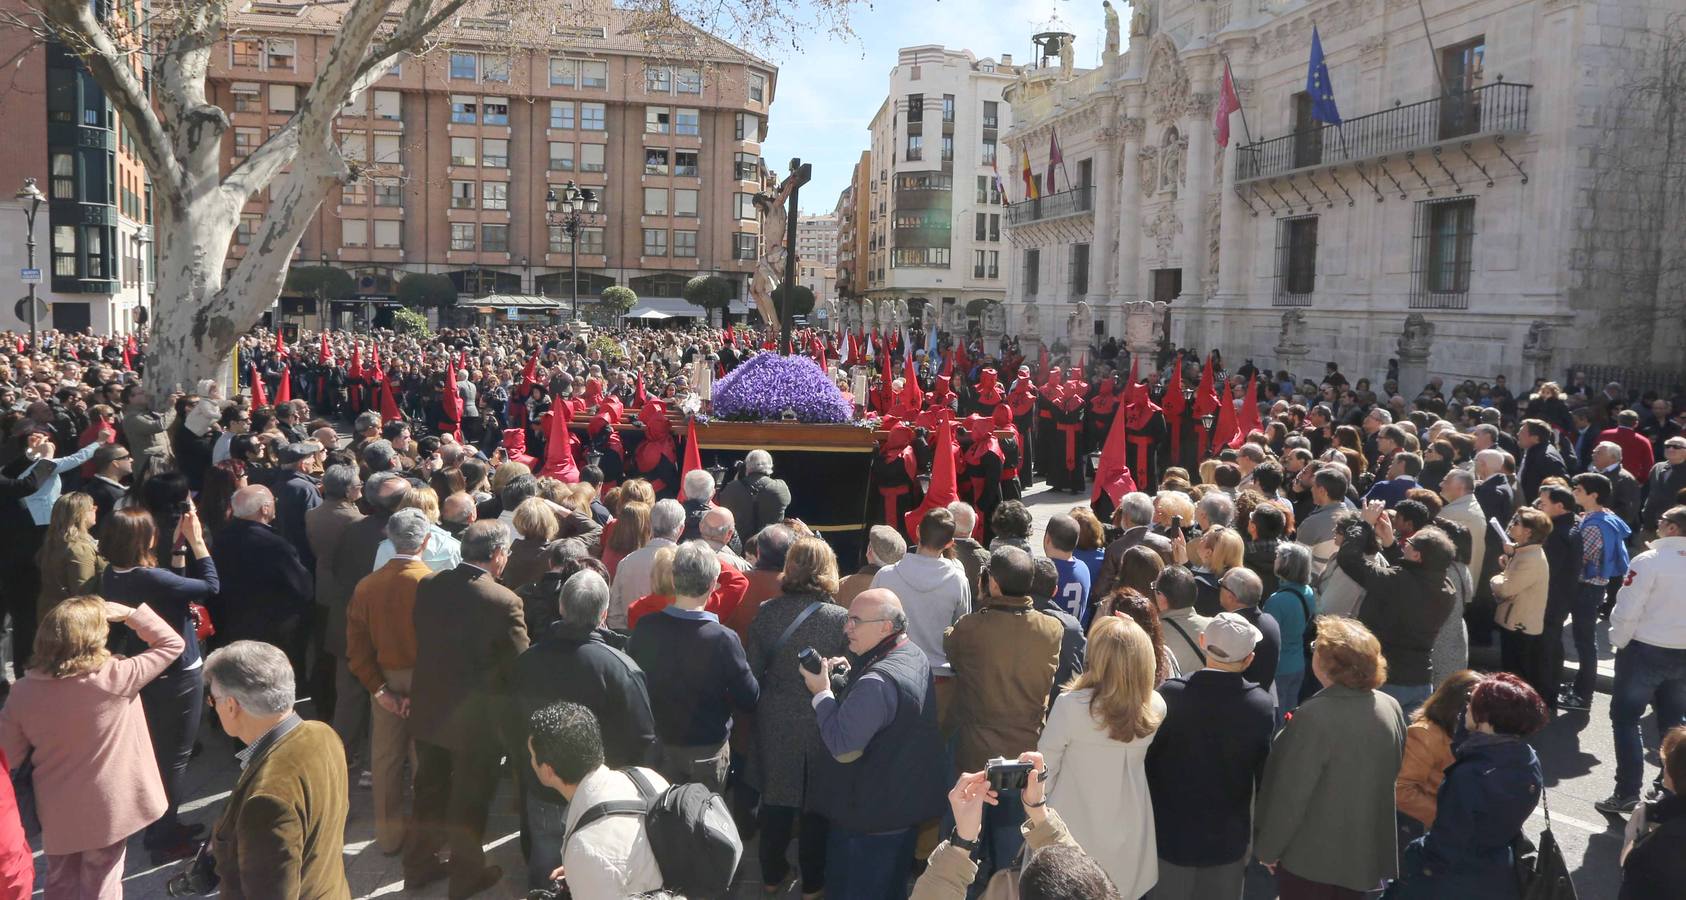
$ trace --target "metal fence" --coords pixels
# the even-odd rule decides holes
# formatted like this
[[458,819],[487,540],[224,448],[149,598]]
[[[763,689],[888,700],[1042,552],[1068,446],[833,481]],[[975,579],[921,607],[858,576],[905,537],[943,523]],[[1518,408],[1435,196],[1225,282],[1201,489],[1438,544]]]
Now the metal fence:
[[1678,388],[1686,385],[1686,371],[1653,369],[1612,365],[1572,365],[1559,376],[1566,379],[1570,371],[1584,374],[1586,383],[1595,391],[1601,390],[1604,385],[1613,382],[1619,383],[1625,390],[1637,391],[1642,395],[1648,391],[1654,391],[1665,397],[1673,396]]
[[1008,224],[1014,226],[1075,215],[1092,211],[1094,187],[1080,187],[1070,190],[1043,196],[1037,199],[1022,200],[1008,206]]

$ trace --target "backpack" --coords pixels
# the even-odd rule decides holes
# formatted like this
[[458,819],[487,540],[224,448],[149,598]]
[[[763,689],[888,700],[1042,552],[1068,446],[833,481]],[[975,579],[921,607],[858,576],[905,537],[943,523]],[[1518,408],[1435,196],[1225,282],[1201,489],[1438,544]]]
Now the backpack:
[[743,844],[725,801],[705,786],[697,783],[673,785],[659,792],[637,767],[618,770],[633,782],[642,799],[637,801],[608,801],[594,805],[584,812],[561,844],[587,826],[607,816],[641,816],[644,820],[646,838],[661,872],[664,888],[698,899],[727,896],[743,852]]

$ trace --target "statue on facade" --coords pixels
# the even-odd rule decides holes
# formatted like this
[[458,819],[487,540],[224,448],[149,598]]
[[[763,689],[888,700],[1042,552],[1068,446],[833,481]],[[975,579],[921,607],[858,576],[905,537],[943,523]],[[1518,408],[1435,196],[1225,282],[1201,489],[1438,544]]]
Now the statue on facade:
[[1544,320],[1534,320],[1530,325],[1523,346],[1523,352],[1525,356],[1533,355],[1549,359],[1555,348],[1555,332],[1552,324]]
[[1040,339],[1042,332],[1040,320],[1040,311],[1037,303],[1032,301],[1026,303],[1022,316],[1022,336],[1031,338]]
[[1186,176],[1186,163],[1187,139],[1183,137],[1173,128],[1168,134],[1160,153],[1160,171],[1159,190],[1177,191],[1184,185]]
[[1085,301],[1079,301],[1068,322],[1068,343],[1074,349],[1088,346],[1094,333],[1094,316],[1090,305]]
[[772,334],[776,335],[781,325],[773,293],[780,279],[784,277],[788,251],[786,244],[788,218],[787,203],[800,183],[794,175],[779,182],[763,163],[761,167],[763,189],[754,195],[752,202],[758,213],[761,227],[761,252],[756,262],[749,290],[759,312],[770,328]]
[[982,314],[983,328],[987,337],[999,337],[1005,334],[1006,329],[1005,312],[1004,306],[1000,303],[992,301],[987,303]]
[[1109,0],[1103,0],[1105,23],[1105,38],[1104,53],[1109,57],[1117,56],[1120,51],[1121,42],[1120,33],[1120,21],[1118,13]]
[[1074,37],[1068,36],[1060,41],[1059,56],[1061,81],[1070,81],[1074,76]]
[[1303,311],[1296,309],[1289,309],[1282,314],[1277,345],[1277,352],[1301,350],[1305,350],[1305,344],[1301,339],[1306,327],[1305,317]]
[[1132,4],[1133,10],[1130,32],[1132,37],[1146,37],[1149,31],[1148,16],[1144,4]]
[[1430,352],[1430,348],[1435,332],[1435,325],[1420,313],[1412,313],[1407,316],[1404,327],[1397,344],[1398,355],[1403,358],[1426,358]]

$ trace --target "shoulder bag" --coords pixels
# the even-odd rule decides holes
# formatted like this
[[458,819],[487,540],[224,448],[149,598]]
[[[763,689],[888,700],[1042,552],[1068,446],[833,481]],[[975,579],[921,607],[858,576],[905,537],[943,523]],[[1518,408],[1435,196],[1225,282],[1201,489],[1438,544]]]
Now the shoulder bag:
[[1520,900],[1577,900],[1578,896],[1568,869],[1551,827],[1547,793],[1542,785],[1541,800],[1546,823],[1537,846],[1520,832],[1512,842],[1513,863],[1518,885]]
[[795,632],[805,621],[809,617],[827,601],[816,600],[810,602],[793,620],[780,635],[763,663],[755,674],[758,683],[763,679],[767,670],[788,642]]

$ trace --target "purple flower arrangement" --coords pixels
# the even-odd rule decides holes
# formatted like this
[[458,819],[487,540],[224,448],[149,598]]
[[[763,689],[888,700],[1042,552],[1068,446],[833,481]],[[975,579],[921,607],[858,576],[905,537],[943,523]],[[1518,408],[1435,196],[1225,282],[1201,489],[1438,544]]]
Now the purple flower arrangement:
[[741,364],[714,385],[712,398],[714,418],[731,421],[781,421],[787,409],[793,413],[796,421],[806,423],[848,423],[852,417],[853,407],[813,360],[805,356],[784,357],[774,353],[760,353]]

